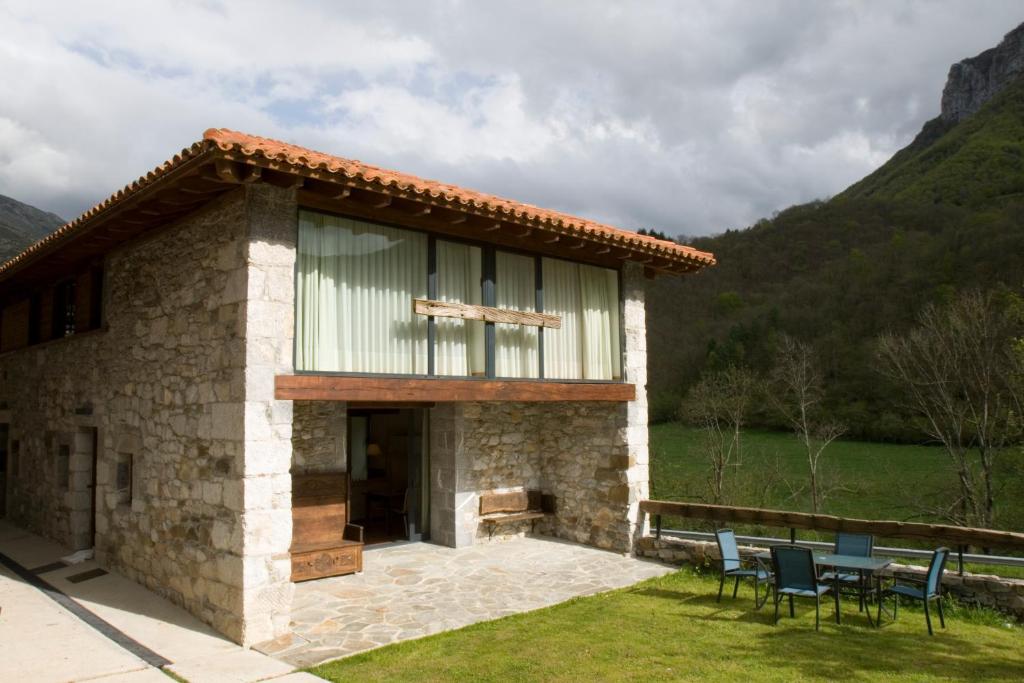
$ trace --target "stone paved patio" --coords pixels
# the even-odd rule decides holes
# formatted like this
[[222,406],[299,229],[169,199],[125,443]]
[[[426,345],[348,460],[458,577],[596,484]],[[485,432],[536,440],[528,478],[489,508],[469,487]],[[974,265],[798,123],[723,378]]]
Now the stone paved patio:
[[456,550],[424,542],[366,549],[363,574],[297,583],[292,615],[292,634],[256,648],[296,666],[307,666],[385,645],[563,602],[571,598],[619,588],[673,571],[669,566],[553,539],[517,538]]

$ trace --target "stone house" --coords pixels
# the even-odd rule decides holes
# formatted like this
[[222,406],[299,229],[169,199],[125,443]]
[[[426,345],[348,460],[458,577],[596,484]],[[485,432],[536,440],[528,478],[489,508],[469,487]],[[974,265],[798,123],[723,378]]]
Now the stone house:
[[[536,533],[631,553],[648,487],[644,278],[694,272],[715,262],[708,253],[554,212],[229,130],[213,129],[192,146],[0,267],[0,435],[5,434],[6,516],[15,522],[76,549],[93,548],[98,562],[159,592],[243,645],[265,641],[287,632],[292,592],[293,476],[342,472],[348,482],[347,515],[380,539],[408,538],[459,547],[488,541],[493,530],[480,523],[479,496],[496,492],[540,491],[553,502]],[[497,535],[529,531],[524,523],[501,526]]]

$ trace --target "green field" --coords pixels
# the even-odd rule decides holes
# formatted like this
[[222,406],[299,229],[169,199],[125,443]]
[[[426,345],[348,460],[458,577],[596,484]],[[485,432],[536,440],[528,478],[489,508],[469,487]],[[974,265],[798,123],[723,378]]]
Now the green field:
[[[835,487],[825,504],[825,513],[848,517],[921,521],[942,521],[923,513],[922,508],[947,498],[955,483],[950,464],[942,449],[937,447],[851,441],[840,441],[832,445],[823,457],[822,468]],[[801,488],[807,477],[805,457],[793,435],[785,432],[750,431],[745,433],[743,463],[731,471],[730,504],[810,512],[809,495]],[[705,499],[710,466],[701,451],[701,431],[675,422],[650,426],[651,498],[678,501],[699,501]],[[1024,456],[1019,449],[1004,455],[1000,463],[996,518],[998,527],[1018,531],[1024,528]],[[698,527],[696,520],[669,520],[673,526]],[[767,534],[784,535],[787,531],[779,529],[749,529]]]
[[313,668],[311,672],[332,681],[646,681],[650,680],[775,681],[809,680],[920,681],[943,680],[1024,680],[1024,651],[1021,647],[1021,629],[994,612],[963,608],[949,602],[948,628],[928,637],[920,608],[901,608],[899,621],[872,629],[851,599],[843,602],[843,625],[834,624],[832,602],[822,605],[822,631],[815,632],[813,603],[798,604],[796,620],[785,616],[778,626],[771,626],[770,610],[753,611],[751,587],[742,587],[739,599],[715,603],[718,579],[684,570],[625,589],[576,599],[555,606],[375,650]]

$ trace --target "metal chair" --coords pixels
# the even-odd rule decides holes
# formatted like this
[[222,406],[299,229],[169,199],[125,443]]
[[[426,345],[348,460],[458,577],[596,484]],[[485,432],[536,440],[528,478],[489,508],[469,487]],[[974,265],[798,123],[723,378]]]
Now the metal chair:
[[783,598],[789,596],[790,617],[795,617],[794,604],[794,597],[814,598],[816,608],[816,630],[820,630],[820,600],[822,595],[832,591],[835,599],[835,617],[839,624],[839,593],[832,590],[832,586],[820,583],[818,579],[813,553],[809,548],[793,545],[778,545],[770,547],[775,578],[774,600],[775,608],[774,624],[778,624],[779,614],[779,604]]
[[925,616],[929,635],[933,634],[929,605],[932,600],[937,601],[939,615],[941,627],[945,628],[942,600],[942,578],[950,552],[949,548],[941,547],[934,551],[924,580],[906,577],[894,579],[894,584],[886,588],[879,601],[878,614],[878,621],[880,625],[884,598],[888,595],[894,595],[894,603],[892,615],[894,622],[897,616],[898,606],[900,596],[922,601],[924,605]]
[[[835,537],[834,554],[861,557],[871,557],[873,553],[873,535],[838,532]],[[840,586],[856,584],[859,600],[859,611],[866,610],[867,582],[863,572],[849,573],[836,570],[821,574],[819,579],[824,582],[839,582]]]
[[[741,578],[752,578],[754,582],[755,604],[755,610],[766,604],[771,588],[771,573],[759,565],[748,567],[743,566],[745,561],[740,556],[734,533],[731,529],[721,529],[716,532],[716,537],[721,557],[721,575],[717,601],[720,602],[725,581],[730,577],[735,577],[733,599],[737,596],[739,583]],[[760,586],[763,582],[766,587],[764,598],[760,596]]]

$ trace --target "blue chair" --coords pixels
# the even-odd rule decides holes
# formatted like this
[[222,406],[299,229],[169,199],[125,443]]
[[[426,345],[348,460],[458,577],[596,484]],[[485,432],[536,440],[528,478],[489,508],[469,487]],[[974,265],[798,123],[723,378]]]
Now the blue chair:
[[[820,630],[820,604],[821,596],[833,590],[831,585],[820,583],[818,578],[813,554],[810,548],[794,545],[779,545],[770,547],[775,578],[775,588],[774,593],[775,611],[774,624],[778,624],[779,614],[779,604],[783,598],[789,596],[790,617],[795,617],[794,604],[794,597],[814,598],[816,606],[816,630]],[[839,624],[839,597],[838,592],[833,591],[835,599],[835,615]]]
[[[733,599],[737,596],[739,583],[741,578],[752,578],[754,582],[755,604],[755,609],[759,609],[767,601],[770,589],[771,573],[759,565],[748,567],[743,567],[744,561],[740,556],[734,533],[731,529],[722,529],[716,532],[716,537],[721,557],[721,575],[717,601],[720,602],[725,581],[730,577],[735,577]],[[763,582],[766,587],[764,599],[760,598],[760,586]]]
[[941,627],[945,628],[942,600],[942,578],[950,551],[948,548],[942,547],[934,551],[926,575],[924,579],[905,578],[896,578],[894,584],[885,589],[879,602],[878,615],[878,623],[881,624],[882,606],[885,596],[894,595],[893,620],[896,620],[899,600],[900,596],[923,601],[927,626],[929,635],[933,635],[929,606],[931,601],[937,601],[939,615]]
[[[833,554],[862,557],[871,557],[873,553],[873,536],[869,534],[859,534],[843,532],[838,532],[835,538]],[[859,601],[859,610],[863,612],[866,608],[866,599],[868,583],[866,578],[862,572],[852,573],[837,571],[823,573],[819,578],[823,582],[839,582],[840,587],[855,585],[858,591]]]

